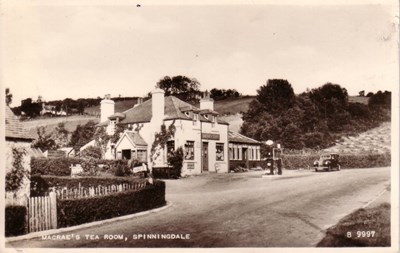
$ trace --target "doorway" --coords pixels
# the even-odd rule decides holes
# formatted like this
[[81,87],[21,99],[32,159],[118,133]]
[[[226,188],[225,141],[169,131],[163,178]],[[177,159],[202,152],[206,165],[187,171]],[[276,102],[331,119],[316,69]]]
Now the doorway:
[[208,171],[209,170],[208,165],[208,142],[203,142],[202,145],[202,169],[203,173],[204,171]]

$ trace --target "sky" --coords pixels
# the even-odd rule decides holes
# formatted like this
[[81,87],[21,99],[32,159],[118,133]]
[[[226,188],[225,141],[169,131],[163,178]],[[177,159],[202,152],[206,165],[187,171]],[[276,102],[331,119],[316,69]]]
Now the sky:
[[255,95],[258,88],[268,80],[277,78],[289,80],[296,94],[319,87],[328,82],[338,84],[347,89],[350,95],[358,95],[359,91],[393,90],[398,84],[398,6],[388,5],[396,1],[379,1],[387,4],[324,5],[264,4],[216,5],[149,5],[142,3],[140,7],[133,5],[93,5],[87,4],[53,5],[49,4],[25,5],[2,5],[1,82],[4,87],[10,88],[13,98],[12,106],[20,106],[20,100],[30,97],[35,99],[40,95],[47,101],[67,98],[102,97],[106,94],[128,96],[143,96],[153,89],[159,79],[165,76],[183,75],[199,80],[202,90],[215,88],[224,89],[235,89],[246,95]]

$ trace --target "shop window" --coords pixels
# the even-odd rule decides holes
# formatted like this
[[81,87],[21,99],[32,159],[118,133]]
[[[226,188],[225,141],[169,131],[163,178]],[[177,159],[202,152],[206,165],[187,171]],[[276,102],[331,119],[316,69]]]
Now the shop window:
[[194,160],[194,141],[187,141],[185,145],[185,160]]
[[224,159],[224,144],[222,143],[217,143],[216,146],[216,160],[219,161],[223,161]]
[[234,159],[233,149],[231,146],[229,149],[229,159],[232,160]]

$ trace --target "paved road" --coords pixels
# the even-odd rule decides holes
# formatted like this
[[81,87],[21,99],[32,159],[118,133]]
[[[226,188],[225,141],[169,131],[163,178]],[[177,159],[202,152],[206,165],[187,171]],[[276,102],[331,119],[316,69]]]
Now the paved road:
[[[157,213],[66,233],[82,236],[80,240],[48,240],[36,239],[13,242],[12,246],[17,248],[28,247],[189,247],[311,247],[323,238],[325,229],[334,224],[341,218],[367,203],[390,184],[390,168],[375,168],[373,169],[356,169],[333,172],[288,171],[282,176],[261,177],[261,172],[254,172],[238,174],[212,174],[178,180],[167,180],[167,199],[174,204],[169,208]],[[142,239],[133,239],[134,234],[190,234],[190,240]],[[127,240],[106,240],[102,237],[106,234],[111,235],[124,235]],[[98,235],[100,239],[86,240],[85,234]]]

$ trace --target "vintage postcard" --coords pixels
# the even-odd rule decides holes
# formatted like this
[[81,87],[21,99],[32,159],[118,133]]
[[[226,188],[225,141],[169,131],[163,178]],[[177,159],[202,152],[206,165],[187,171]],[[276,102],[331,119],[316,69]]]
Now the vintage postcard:
[[313,252],[398,252],[399,248],[399,11],[398,0],[263,1],[91,1],[87,0],[65,1],[34,0],[26,2],[11,0],[1,2],[1,76],[1,192],[5,198],[0,207],[1,252],[91,252],[116,250],[125,252],[160,251]]

